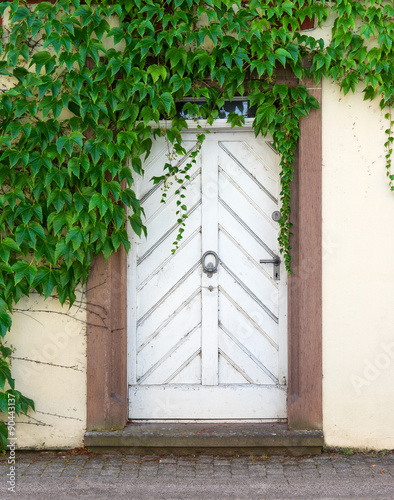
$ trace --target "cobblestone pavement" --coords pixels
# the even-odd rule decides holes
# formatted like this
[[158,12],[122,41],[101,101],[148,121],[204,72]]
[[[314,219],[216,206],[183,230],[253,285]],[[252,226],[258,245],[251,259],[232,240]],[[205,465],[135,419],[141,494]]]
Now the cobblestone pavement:
[[[321,483],[328,484],[349,480],[354,489],[359,484],[372,486],[384,484],[392,488],[385,498],[394,498],[394,453],[380,454],[355,454],[348,456],[343,454],[325,453],[320,456],[304,457],[235,457],[185,456],[181,457],[137,456],[114,454],[99,455],[64,452],[21,452],[16,452],[16,494],[14,498],[25,498],[17,494],[18,483],[26,485],[31,481],[35,484],[47,482],[53,484],[60,483],[65,484],[72,479],[78,482],[94,480],[92,484],[104,483],[109,479],[119,484],[123,482],[140,483],[160,480],[158,484],[169,484],[173,481],[184,482],[200,479],[199,483],[220,481],[224,484],[252,484],[275,483],[284,485]],[[0,498],[9,498],[1,494],[7,490],[7,475],[10,471],[9,456],[0,457],[0,469],[4,484],[0,486]],[[195,496],[173,496],[169,495],[161,498],[255,498],[246,496],[232,496],[215,497]],[[362,496],[362,490],[353,498],[383,498],[375,489],[376,496]],[[120,498],[117,494],[101,498]],[[331,498],[350,498],[352,496],[335,496]],[[100,498],[94,496],[90,497],[84,496],[80,498]],[[294,498],[280,495],[278,498]],[[324,498],[313,495],[309,498]],[[137,498],[152,498],[147,495]],[[53,498],[45,495],[41,498]]]
[[[295,478],[344,477],[373,477],[385,475],[394,477],[394,452],[383,456],[379,454],[356,454],[349,456],[338,454],[324,454],[320,456],[304,457],[235,457],[191,456],[178,457],[140,456],[113,454],[96,455],[92,454],[75,454],[52,452],[16,452],[17,477],[63,477],[67,476],[82,477],[110,476],[114,478],[131,477],[137,478],[146,477],[212,477],[231,478],[244,477],[281,478],[290,480]],[[9,468],[8,457],[0,457],[0,469],[6,474]]]

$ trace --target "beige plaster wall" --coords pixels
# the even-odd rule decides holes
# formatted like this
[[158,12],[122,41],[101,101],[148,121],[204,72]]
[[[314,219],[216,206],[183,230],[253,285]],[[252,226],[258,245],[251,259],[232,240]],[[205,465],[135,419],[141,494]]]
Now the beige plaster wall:
[[19,448],[70,448],[83,446],[83,438],[86,427],[86,314],[85,293],[79,292],[75,303],[71,309],[66,306],[62,308],[56,297],[50,297],[46,301],[36,293],[27,298],[21,299],[14,309],[12,330],[6,337],[8,343],[15,348],[12,364],[12,372],[16,382],[16,388],[26,396],[34,399],[36,411],[17,419],[16,426],[16,439]]
[[363,94],[359,91],[354,95],[343,96],[335,85],[326,81],[323,85],[323,372],[323,426],[327,446],[335,446],[380,449],[394,448],[394,326],[392,318],[394,302],[394,193],[390,191],[385,171],[384,131],[388,125],[377,101],[373,103],[363,101]]

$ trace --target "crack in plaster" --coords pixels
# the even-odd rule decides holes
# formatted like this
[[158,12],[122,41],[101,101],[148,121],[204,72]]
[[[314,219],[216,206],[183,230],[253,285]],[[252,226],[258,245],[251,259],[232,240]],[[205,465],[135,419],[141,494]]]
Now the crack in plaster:
[[65,365],[61,365],[53,363],[45,362],[27,358],[25,357],[21,357],[11,356],[11,358],[17,360],[21,360],[35,363],[39,364],[43,364],[55,367],[57,367],[75,370],[76,371],[83,372],[83,370],[78,368],[78,365],[69,366]]
[[40,414],[52,416],[60,418],[76,420],[82,422],[83,420],[79,418],[68,416],[61,415],[57,414],[52,414],[54,413],[40,411],[36,410],[36,413],[40,413]]

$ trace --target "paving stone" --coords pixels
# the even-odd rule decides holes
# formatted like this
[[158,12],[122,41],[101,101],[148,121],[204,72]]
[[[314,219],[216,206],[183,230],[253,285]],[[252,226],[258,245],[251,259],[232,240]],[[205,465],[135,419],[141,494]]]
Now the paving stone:
[[108,470],[103,469],[100,473],[100,476],[105,476],[118,477],[118,476],[120,472],[119,470]]
[[34,476],[39,476],[45,471],[41,470],[28,470],[21,472],[17,472],[17,476],[22,475],[22,474],[26,476],[31,476],[36,477]]
[[118,478],[120,479],[123,478],[138,478],[138,473],[126,473],[121,471],[119,474]]
[[[99,476],[101,472],[101,469],[85,469],[82,471],[77,472],[85,477],[95,476]],[[67,468],[63,473],[67,472]]]
[[[196,478],[201,481],[207,478],[218,478],[231,481],[236,481],[247,477],[264,481],[288,484],[301,479],[307,481],[317,480],[321,478],[367,478],[372,481],[382,477],[391,479],[394,475],[394,463],[393,456],[373,456],[356,455],[351,457],[329,456],[297,458],[287,457],[276,457],[260,459],[248,457],[215,457],[207,455],[189,457],[129,456],[122,456],[110,454],[95,456],[67,456],[49,452],[44,455],[32,453],[19,455],[17,465],[17,476],[26,478],[37,477],[45,478],[68,477],[82,477],[131,478],[160,478],[167,483],[173,478]],[[2,459],[0,463],[0,473],[8,470],[7,460]]]
[[80,471],[63,471],[61,475],[61,477],[80,477]]

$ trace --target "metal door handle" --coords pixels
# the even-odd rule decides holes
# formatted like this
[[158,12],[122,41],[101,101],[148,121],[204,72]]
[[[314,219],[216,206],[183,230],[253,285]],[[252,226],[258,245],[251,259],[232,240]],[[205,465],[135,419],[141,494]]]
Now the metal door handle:
[[273,259],[264,260],[260,260],[260,263],[271,263],[275,265],[280,265],[281,261],[279,257],[278,256]]
[[260,263],[265,264],[266,264],[270,263],[274,265],[273,273],[273,277],[275,280],[279,280],[280,278],[280,268],[281,260],[279,256],[276,256],[272,259],[264,259],[260,260]]
[[[201,261],[203,269],[203,273],[204,271],[206,273],[208,278],[211,278],[213,274],[217,272],[219,263],[219,258],[217,254],[213,251],[208,251],[203,254]],[[215,259],[215,263],[214,265],[211,261],[207,264],[205,264],[205,260],[208,255],[213,255]]]

